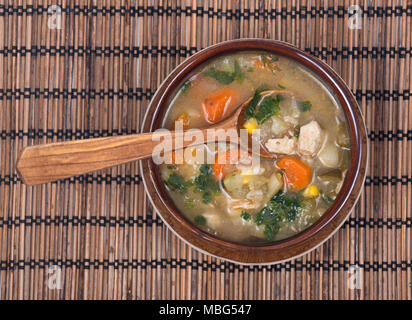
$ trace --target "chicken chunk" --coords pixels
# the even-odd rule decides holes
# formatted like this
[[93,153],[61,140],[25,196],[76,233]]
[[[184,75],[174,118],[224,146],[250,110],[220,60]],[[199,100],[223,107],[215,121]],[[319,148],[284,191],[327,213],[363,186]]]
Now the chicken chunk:
[[298,143],[298,149],[300,154],[304,156],[313,156],[319,149],[321,143],[322,137],[322,130],[317,122],[313,120],[300,128],[299,138]]
[[264,196],[262,190],[255,190],[248,192],[245,199],[228,199],[228,207],[227,209],[229,214],[233,215],[238,214],[243,210],[256,209],[262,206],[264,204],[262,203]]
[[268,151],[270,152],[284,154],[292,154],[296,152],[297,146],[297,142],[296,138],[290,138],[286,136],[282,137],[284,138],[270,139],[268,140],[265,145]]

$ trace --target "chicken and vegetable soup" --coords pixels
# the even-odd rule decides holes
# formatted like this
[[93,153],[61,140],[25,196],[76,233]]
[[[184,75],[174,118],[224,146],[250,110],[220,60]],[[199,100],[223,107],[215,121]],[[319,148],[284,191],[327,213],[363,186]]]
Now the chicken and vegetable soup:
[[[267,152],[275,154],[273,159],[261,158],[258,166],[232,161],[225,164],[216,163],[212,164],[185,158],[181,164],[160,164],[159,169],[169,195],[182,214],[202,229],[220,238],[235,242],[249,244],[277,241],[297,234],[317,221],[333,203],[342,186],[350,160],[350,140],[346,118],[342,109],[326,85],[302,65],[285,57],[266,52],[241,52],[216,58],[195,71],[181,86],[172,99],[163,124],[163,128],[174,129],[178,122],[184,129],[203,128],[220,121],[229,115],[244,102],[248,100],[243,126],[251,135],[259,128],[261,145]],[[200,150],[218,157],[218,144],[206,144],[189,148],[193,155]],[[228,160],[239,156],[238,147],[231,145],[224,155]]]

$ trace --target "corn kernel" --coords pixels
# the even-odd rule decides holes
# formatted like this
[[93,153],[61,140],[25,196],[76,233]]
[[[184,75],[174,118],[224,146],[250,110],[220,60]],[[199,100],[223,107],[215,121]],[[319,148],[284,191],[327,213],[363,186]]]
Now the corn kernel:
[[249,134],[253,134],[258,128],[258,124],[255,118],[251,118],[244,123],[244,128],[247,129]]
[[314,198],[318,196],[319,194],[318,188],[314,185],[309,185],[305,190],[303,193],[304,197],[307,198]]

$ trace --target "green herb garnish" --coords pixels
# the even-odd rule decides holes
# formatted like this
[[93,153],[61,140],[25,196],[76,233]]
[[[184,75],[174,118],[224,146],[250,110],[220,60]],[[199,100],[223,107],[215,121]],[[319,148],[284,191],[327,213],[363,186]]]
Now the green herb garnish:
[[194,222],[199,225],[205,225],[206,223],[207,222],[205,217],[201,215],[199,215],[194,218]]
[[[202,202],[206,204],[211,203],[213,195],[220,193],[219,183],[214,179],[212,169],[209,164],[202,164],[199,170],[200,174],[193,180],[185,181],[183,177],[175,172],[171,173],[165,183],[172,191],[178,192],[182,194],[186,193],[190,187],[195,186],[194,191],[202,193]],[[186,199],[184,204],[188,207],[194,206],[194,200]]]
[[205,75],[215,79],[219,82],[226,85],[231,83],[235,80],[239,81],[237,82],[242,82],[244,78],[244,75],[237,61],[238,60],[234,60],[234,71],[232,72],[217,70],[216,68],[212,67],[205,71],[204,73]]
[[166,167],[170,170],[176,170],[177,168],[177,166],[175,165],[169,165]]
[[264,231],[265,237],[269,240],[273,240],[280,228],[280,222],[290,222],[294,221],[299,213],[303,207],[303,196],[299,193],[295,193],[279,191],[278,193],[274,195],[271,199],[260,212],[256,214],[254,218],[254,222],[258,225],[265,225]]
[[310,110],[312,105],[311,105],[310,101],[304,101],[302,102],[298,102],[298,107],[301,112],[305,112]]
[[255,113],[254,116],[259,124],[263,124],[266,121],[271,117],[280,111],[280,107],[279,104],[283,97],[279,95],[277,95],[275,99],[271,96],[267,96],[262,100],[258,106],[257,112],[255,109]]
[[206,164],[202,164],[200,168],[199,167],[200,174],[194,179],[193,183],[195,187],[195,192],[203,193],[202,198],[203,203],[210,203],[212,199],[212,195],[220,193],[219,183],[214,179],[212,169],[210,165]]
[[273,240],[278,232],[280,228],[280,225],[277,223],[273,223],[275,224],[269,224],[265,225],[264,229],[264,233],[265,237],[269,240]]
[[241,214],[241,218],[246,221],[249,221],[251,217],[251,215],[245,211],[244,210]]
[[190,90],[191,85],[191,81],[190,80],[186,80],[188,81],[185,81],[181,88],[181,90],[183,95],[187,95],[189,88]]
[[173,173],[170,174],[167,181],[165,181],[165,182],[169,187],[172,191],[174,191],[184,194],[187,192],[188,184],[181,175],[173,172]]
[[245,111],[245,115],[247,119],[253,118],[255,115],[255,111],[258,103],[260,99],[260,93],[269,89],[269,86],[267,85],[263,85],[261,86],[255,90],[254,94]]
[[278,87],[281,89],[286,89],[286,87],[280,84],[278,84]]

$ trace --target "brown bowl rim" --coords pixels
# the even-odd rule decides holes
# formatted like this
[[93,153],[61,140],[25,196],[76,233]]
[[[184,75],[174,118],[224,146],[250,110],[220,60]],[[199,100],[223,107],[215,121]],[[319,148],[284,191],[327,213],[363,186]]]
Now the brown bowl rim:
[[159,176],[157,167],[151,159],[140,161],[142,178],[150,200],[167,226],[180,238],[193,247],[202,252],[233,262],[247,264],[269,264],[281,262],[295,258],[319,246],[336,232],[349,215],[359,196],[365,179],[368,159],[368,140],[365,126],[360,109],[351,91],[342,79],[325,63],[290,44],[282,41],[262,39],[239,39],[222,42],[204,49],[189,57],[174,69],[158,88],[147,109],[142,125],[142,132],[150,132],[160,127],[161,117],[167,109],[168,102],[188,74],[206,61],[224,54],[242,51],[267,51],[294,59],[308,68],[329,86],[344,110],[348,122],[352,145],[351,160],[350,167],[341,190],[333,204],[314,224],[292,237],[269,244],[255,245],[241,244],[220,239],[200,229],[182,215],[168,196]]

